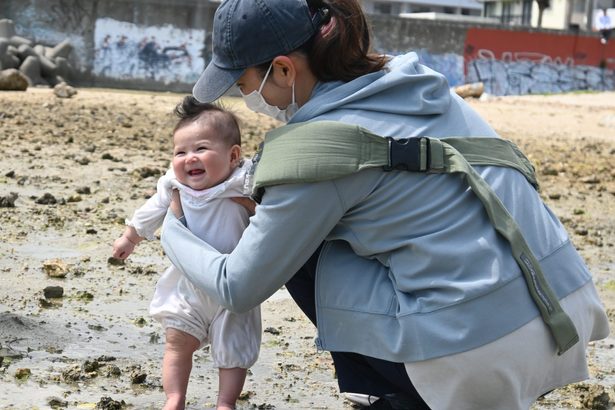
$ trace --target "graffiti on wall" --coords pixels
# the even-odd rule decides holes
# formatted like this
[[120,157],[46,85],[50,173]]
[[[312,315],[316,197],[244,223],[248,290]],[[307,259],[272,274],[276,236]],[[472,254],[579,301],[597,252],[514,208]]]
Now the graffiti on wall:
[[416,51],[419,57],[419,61],[426,66],[444,75],[448,81],[450,86],[456,86],[464,83],[463,60],[463,56],[454,53],[438,54],[432,54],[424,49]]
[[466,82],[483,82],[487,93],[495,95],[513,95],[537,93],[556,93],[577,90],[615,90],[615,44],[602,45],[598,38],[567,35],[552,35],[544,33],[519,32],[489,29],[470,29],[467,34],[464,54]]
[[177,82],[194,83],[204,68],[204,61],[201,57],[206,39],[205,30],[183,29],[178,29],[172,26],[154,27],[145,27],[108,18],[103,18],[96,21],[94,37],[96,52],[94,66],[94,74],[115,79],[148,79],[165,83]]

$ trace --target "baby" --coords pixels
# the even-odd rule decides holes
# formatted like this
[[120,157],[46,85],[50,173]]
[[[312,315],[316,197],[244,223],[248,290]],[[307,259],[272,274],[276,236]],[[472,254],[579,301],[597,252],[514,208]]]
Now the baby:
[[[161,225],[170,203],[173,188],[179,191],[186,225],[196,235],[223,253],[231,253],[249,222],[248,210],[229,198],[243,196],[244,177],[251,164],[249,160],[241,158],[239,123],[233,114],[216,105],[200,103],[192,96],[188,96],[174,109],[179,119],[173,131],[174,150],[171,170],[159,179],[156,194],[134,213],[122,236],[114,242],[113,257],[126,259],[142,239],[154,239],[154,233]],[[149,313],[161,323],[165,331],[166,340],[162,371],[163,386],[166,396],[165,409],[184,409],[193,352],[209,342],[214,366],[219,368],[219,386],[217,409],[233,409],[243,387],[247,371],[257,360],[261,338],[260,307],[243,314],[229,312],[196,287],[175,267],[171,265],[158,280]]]

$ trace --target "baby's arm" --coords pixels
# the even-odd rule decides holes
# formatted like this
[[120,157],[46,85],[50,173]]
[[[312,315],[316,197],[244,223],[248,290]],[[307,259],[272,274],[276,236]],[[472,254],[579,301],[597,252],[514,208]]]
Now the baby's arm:
[[135,211],[133,217],[127,221],[127,226],[122,236],[115,241],[113,245],[113,257],[121,259],[126,259],[133,252],[136,245],[144,239],[153,239],[155,231],[161,226],[164,216],[169,205],[172,189],[171,181],[174,179],[174,175],[170,169],[166,174],[159,179],[157,187],[157,192],[147,200],[145,204]]
[[133,252],[136,245],[143,240],[143,237],[139,236],[135,228],[131,226],[127,226],[124,232],[121,237],[116,240],[113,245],[113,258],[125,259]]

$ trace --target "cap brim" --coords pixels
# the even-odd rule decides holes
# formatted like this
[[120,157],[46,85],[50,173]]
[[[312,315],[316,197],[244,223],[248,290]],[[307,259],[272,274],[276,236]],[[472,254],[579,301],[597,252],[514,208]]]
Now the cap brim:
[[194,97],[201,102],[209,103],[216,100],[232,87],[243,73],[246,69],[223,69],[215,65],[213,61],[211,61],[201,75],[199,79],[194,86],[192,92]]

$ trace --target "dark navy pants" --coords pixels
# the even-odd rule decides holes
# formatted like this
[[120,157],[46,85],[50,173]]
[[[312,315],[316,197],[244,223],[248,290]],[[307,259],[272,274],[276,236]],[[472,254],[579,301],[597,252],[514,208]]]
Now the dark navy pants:
[[[349,392],[366,394],[381,397],[387,394],[402,394],[415,404],[412,408],[421,409],[429,409],[415,389],[408,376],[403,363],[396,363],[354,353],[340,352],[331,352],[338,379],[338,384],[341,392]],[[294,300],[311,321],[316,325],[315,294],[315,276],[317,262],[321,247],[314,254],[285,286]]]

